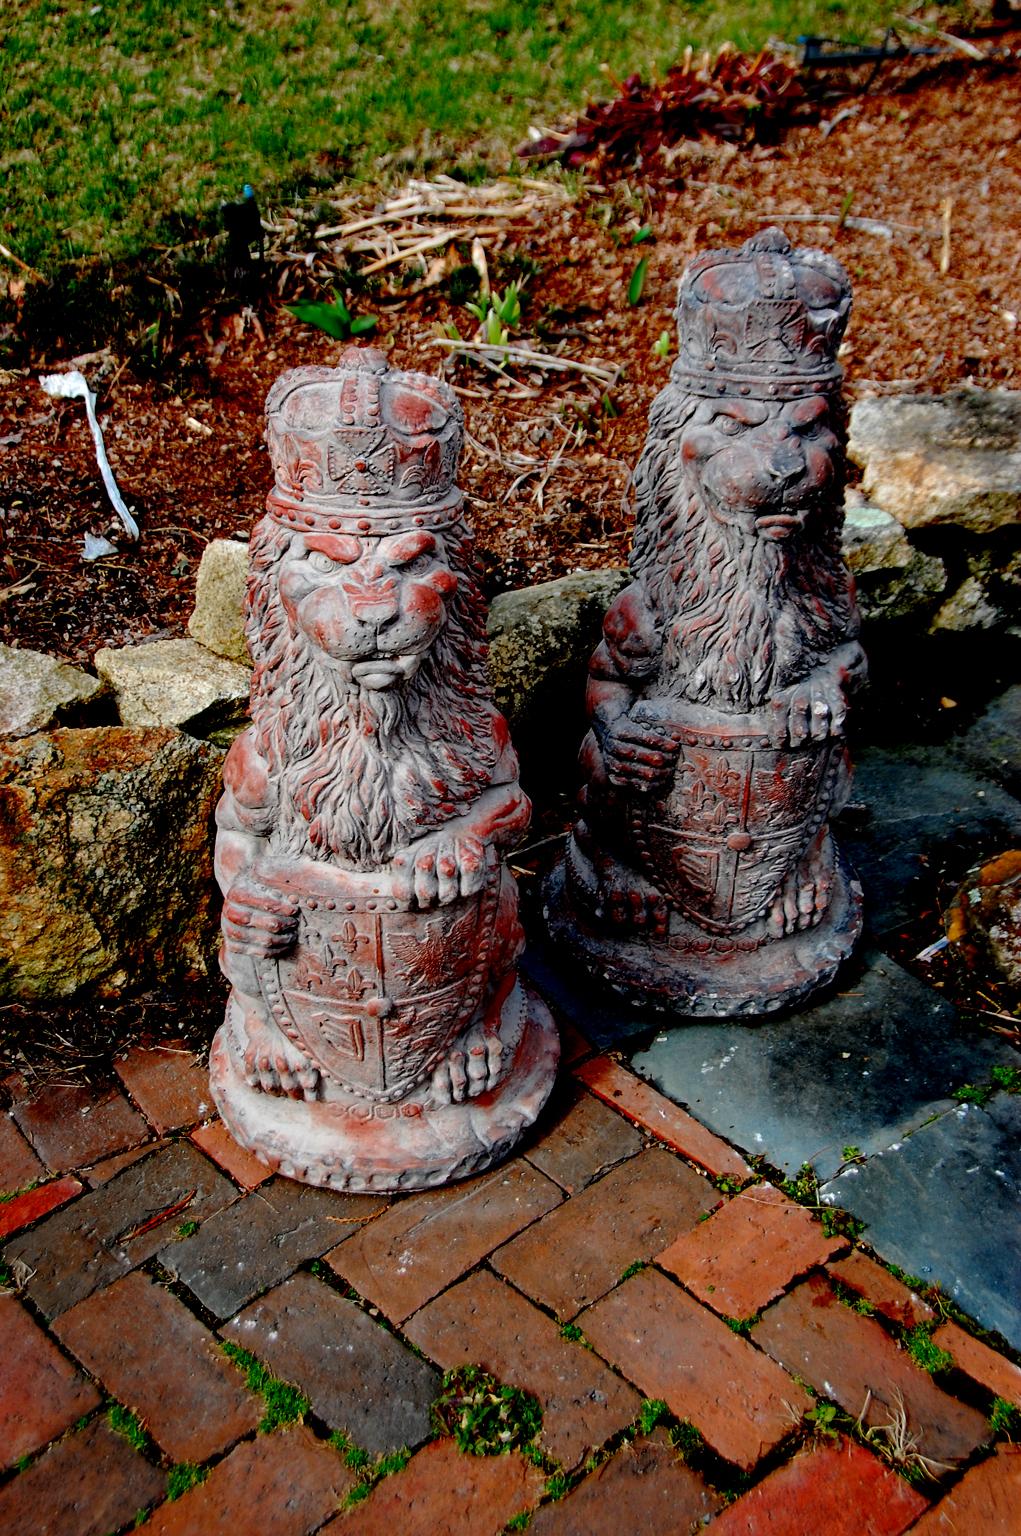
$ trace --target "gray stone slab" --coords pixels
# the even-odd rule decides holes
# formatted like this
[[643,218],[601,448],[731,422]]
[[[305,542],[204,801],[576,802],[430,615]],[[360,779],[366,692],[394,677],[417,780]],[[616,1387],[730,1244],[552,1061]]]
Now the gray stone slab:
[[969,866],[1016,845],[1021,838],[1021,802],[943,747],[864,748],[856,753],[854,799],[866,804],[868,817],[860,829],[838,831],[839,840],[855,866],[863,885],[867,931],[880,938],[931,907],[934,876],[944,876],[953,883],[962,878]]
[[967,1081],[988,1080],[992,1064],[1015,1060],[1007,1043],[967,1025],[940,995],[924,985],[876,950],[852,961],[841,977],[839,993],[796,1014],[752,1026],[736,1022],[673,1026],[659,1032],[650,1047],[633,1055],[632,1067],[718,1134],[790,1173],[809,1160],[822,1177],[832,1176],[843,1161],[843,1148],[852,1144],[866,1153],[883,1150],[934,1113],[934,1106],[950,1108],[949,1093]]
[[237,1188],[188,1142],[153,1151],[95,1190],[49,1216],[27,1232],[10,1240],[3,1251],[7,1265],[19,1260],[31,1273],[23,1289],[47,1319],[54,1317],[147,1260],[165,1243],[170,1232],[181,1222],[205,1218],[237,1198]]
[[999,1093],[983,1109],[973,1105],[958,1106],[861,1166],[849,1169],[823,1187],[822,1199],[846,1208],[868,1223],[866,1238],[887,1260],[930,1282],[938,1282],[951,1297],[985,1327],[1001,1334],[1014,1348],[1021,1348],[1021,1098]]
[[333,1429],[346,1431],[357,1444],[377,1455],[405,1446],[413,1449],[431,1434],[429,1407],[439,1388],[440,1373],[372,1319],[357,1305],[307,1273],[300,1273],[257,1300],[222,1330],[223,1335],[258,1356],[279,1376],[300,1387],[310,1399],[313,1411]]
[[343,1195],[278,1178],[213,1216],[191,1237],[166,1244],[158,1255],[161,1263],[174,1277],[182,1281],[214,1316],[226,1319],[257,1294],[284,1279],[299,1265],[326,1252],[360,1229],[361,1223],[385,1208],[385,1200],[373,1196]]
[[986,710],[954,744],[963,757],[985,774],[994,779],[1015,796],[1021,796],[1021,684],[1017,684],[991,702]]

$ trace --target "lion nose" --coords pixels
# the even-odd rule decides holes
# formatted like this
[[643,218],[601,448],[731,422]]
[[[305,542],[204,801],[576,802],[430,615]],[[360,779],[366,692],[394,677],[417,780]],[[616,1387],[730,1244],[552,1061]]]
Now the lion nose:
[[769,459],[769,470],[774,479],[788,479],[804,470],[804,457],[797,439],[785,438],[774,446]]
[[359,622],[379,627],[389,622],[397,615],[398,607],[396,597],[386,594],[376,594],[352,600],[351,607],[353,615]]

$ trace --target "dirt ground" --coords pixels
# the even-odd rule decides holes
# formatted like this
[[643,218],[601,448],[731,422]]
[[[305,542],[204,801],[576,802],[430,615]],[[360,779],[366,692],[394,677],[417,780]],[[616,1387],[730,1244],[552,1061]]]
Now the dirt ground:
[[[527,273],[521,337],[574,360],[623,368],[614,386],[572,372],[501,377],[463,358],[454,363],[436,343],[437,323],[453,318],[466,336],[475,322],[440,287],[407,299],[399,286],[365,300],[382,316],[377,335],[399,365],[446,371],[464,400],[468,429],[462,472],[490,594],[571,571],[622,562],[629,544],[628,473],[641,448],[650,400],[667,378],[669,361],[652,350],[664,330],[673,336],[672,297],[683,264],[697,250],[739,242],[775,219],[796,240],[837,254],[852,275],[855,306],[844,349],[848,393],[948,389],[961,383],[1021,387],[1021,238],[1021,80],[1016,69],[960,69],[931,73],[912,88],[877,87],[768,147],[741,149],[709,139],[685,143],[627,181],[590,184],[553,215],[525,222],[493,240],[487,253],[495,276]],[[143,530],[137,548],[123,542],[102,491],[81,402],[51,400],[38,388],[36,373],[71,366],[70,357],[41,351],[33,369],[0,375],[0,637],[89,665],[96,648],[182,633],[191,607],[198,561],[209,538],[248,532],[271,478],[261,438],[263,400],[275,376],[290,365],[333,361],[340,345],[266,298],[246,317],[239,308],[207,312],[181,337],[161,377],[147,376],[130,360],[102,352],[79,363],[99,393],[110,461]],[[109,533],[121,552],[89,565],[81,559],[84,532]],[[650,257],[644,293],[637,306],[628,303],[628,281],[641,254]],[[647,222],[654,238],[634,247],[631,235]]]

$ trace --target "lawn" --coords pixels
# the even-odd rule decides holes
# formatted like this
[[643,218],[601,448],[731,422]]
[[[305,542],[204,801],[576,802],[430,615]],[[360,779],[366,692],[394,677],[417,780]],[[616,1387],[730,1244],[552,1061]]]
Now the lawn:
[[5,0],[0,25],[0,164],[6,191],[0,238],[13,256],[52,279],[69,259],[93,256],[115,261],[207,230],[220,198],[237,196],[246,180],[256,185],[264,208],[283,196],[344,181],[387,182],[414,170],[503,167],[532,122],[550,120],[612,89],[599,67],[606,63],[615,74],[662,72],[688,43],[711,48],[726,39],[753,50],[772,36],[793,40],[804,31],[862,38],[886,21],[894,6],[882,0],[844,6],[829,0],[694,0],[682,5],[653,0],[637,5],[615,0],[469,0],[437,5],[435,1],[216,0]]

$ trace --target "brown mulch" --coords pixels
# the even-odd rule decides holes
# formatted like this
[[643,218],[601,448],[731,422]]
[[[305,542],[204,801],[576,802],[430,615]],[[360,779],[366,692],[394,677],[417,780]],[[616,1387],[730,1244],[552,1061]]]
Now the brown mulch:
[[[1017,70],[932,72],[914,89],[882,90],[845,102],[818,124],[793,129],[777,146],[744,149],[708,139],[683,143],[649,184],[637,177],[588,190],[562,209],[499,237],[489,255],[497,273],[529,269],[522,328],[529,345],[561,347],[568,357],[625,367],[613,390],[574,374],[542,376],[517,368],[507,381],[473,363],[449,360],[435,343],[436,323],[454,318],[465,336],[474,322],[438,288],[402,300],[400,291],[366,300],[382,317],[378,335],[399,365],[445,371],[462,393],[469,431],[462,471],[490,592],[623,561],[629,544],[628,471],[641,449],[650,399],[667,379],[669,363],[652,350],[671,318],[675,279],[695,251],[741,241],[775,218],[797,242],[829,249],[846,264],[854,284],[855,308],[845,345],[848,392],[946,390],[962,383],[1021,388],[1021,244],[1018,211],[1021,206],[1021,86]],[[73,360],[48,351],[35,370],[0,375],[0,638],[90,664],[96,648],[183,633],[202,547],[212,537],[248,532],[270,483],[260,415],[269,384],[286,366],[335,360],[339,344],[266,300],[255,323],[238,312],[208,314],[182,338],[162,379],[146,378],[125,360],[101,354],[81,364],[99,394],[111,463],[142,526],[142,543],[92,565],[80,559],[84,532],[115,534],[80,402],[52,401],[37,388],[36,371],[66,368]],[[642,301],[629,306],[627,284],[641,254],[651,258]],[[633,247],[630,237],[648,222],[655,240]]]

